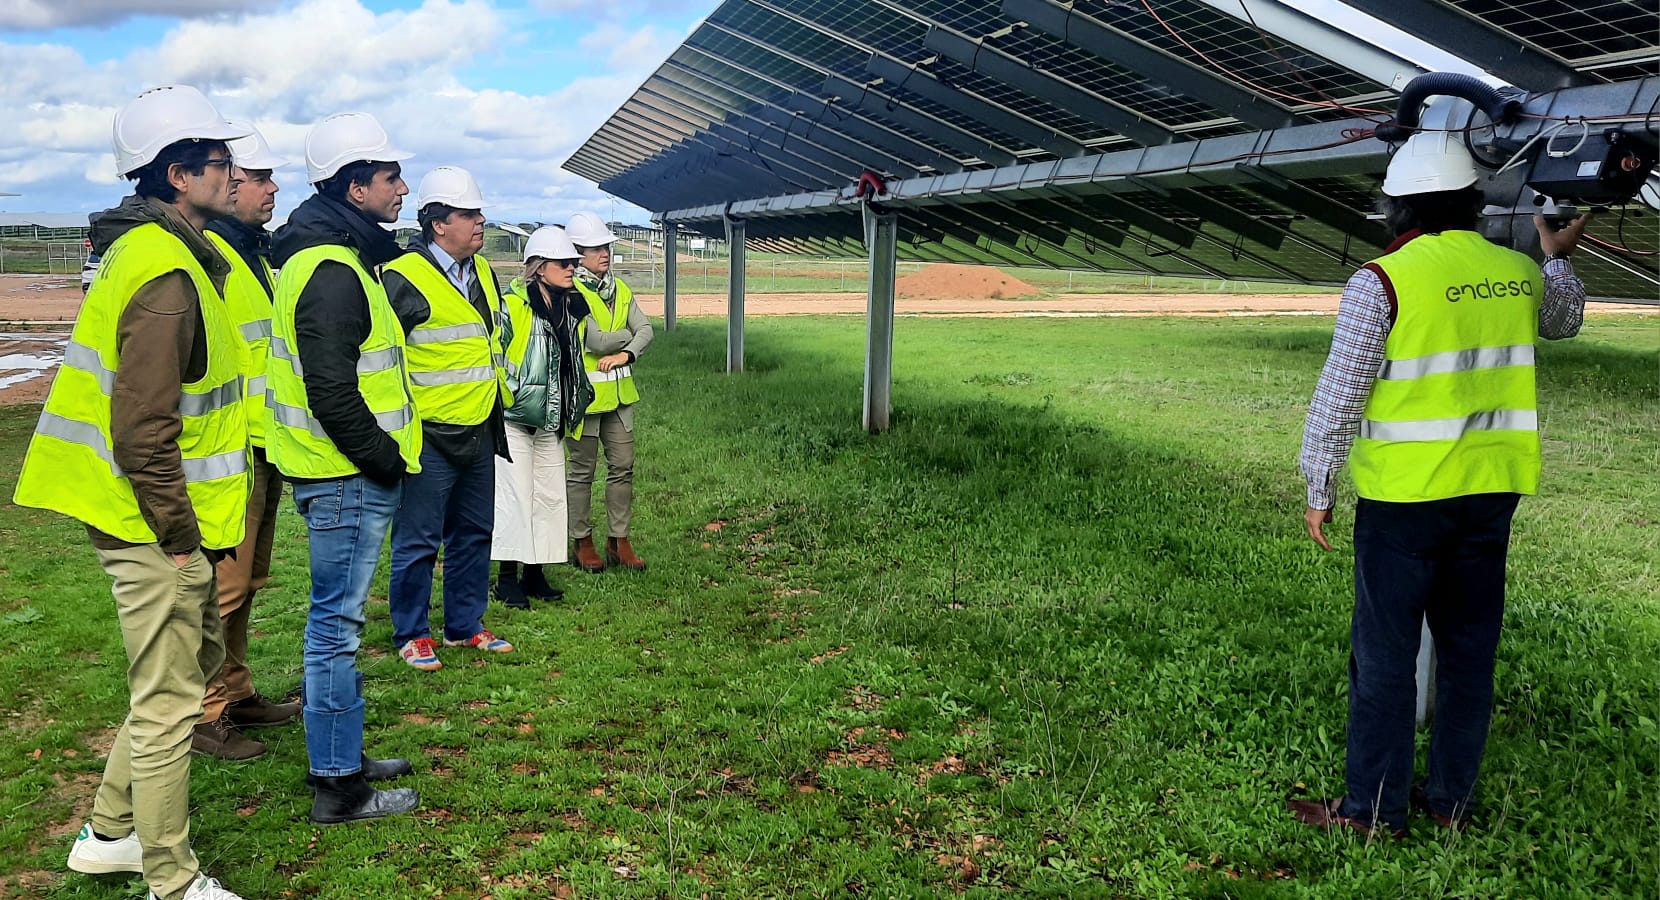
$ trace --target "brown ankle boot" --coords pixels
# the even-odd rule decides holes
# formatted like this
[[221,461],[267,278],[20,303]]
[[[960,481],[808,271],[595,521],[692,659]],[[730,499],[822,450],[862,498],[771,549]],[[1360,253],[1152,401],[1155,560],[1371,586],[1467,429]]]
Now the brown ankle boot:
[[577,539],[573,544],[572,560],[575,565],[583,571],[591,573],[601,573],[605,567],[605,563],[599,556],[591,535]]
[[607,561],[611,565],[620,565],[631,570],[642,571],[646,570],[646,562],[635,554],[627,537],[611,537],[607,539],[606,550]]

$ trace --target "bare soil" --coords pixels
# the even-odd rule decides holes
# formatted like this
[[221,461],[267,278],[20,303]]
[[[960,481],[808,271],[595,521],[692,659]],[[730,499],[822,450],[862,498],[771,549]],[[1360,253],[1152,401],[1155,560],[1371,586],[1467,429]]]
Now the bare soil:
[[896,295],[901,298],[937,300],[1004,300],[1039,294],[1039,290],[1031,284],[991,267],[948,264],[933,264],[898,277],[895,286]]

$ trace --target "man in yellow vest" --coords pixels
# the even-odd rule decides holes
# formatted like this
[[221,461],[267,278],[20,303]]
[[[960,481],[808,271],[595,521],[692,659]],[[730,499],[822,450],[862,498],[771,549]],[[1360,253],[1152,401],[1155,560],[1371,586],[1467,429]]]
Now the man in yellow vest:
[[376,760],[363,753],[365,706],[355,655],[361,642],[367,598],[385,537],[402,495],[404,476],[419,470],[421,436],[404,363],[404,334],[386,298],[377,269],[402,253],[383,224],[395,222],[407,191],[398,162],[411,155],[394,147],[381,125],[369,114],[344,113],[325,118],[309,131],[305,145],[307,176],[318,192],[299,205],[273,240],[273,262],[281,269],[275,294],[267,375],[267,450],[271,460],[292,485],[295,503],[308,528],[312,587],[304,647],[304,716],[314,823],[329,824],[412,811],[420,802],[414,789],[377,790],[369,783],[411,773],[413,767],[404,759]]
[[[1583,233],[1583,217],[1559,231],[1536,219],[1545,265],[1489,242],[1475,231],[1483,202],[1473,159],[1456,133],[1426,132],[1413,135],[1392,158],[1383,186],[1382,210],[1397,238],[1384,255],[1360,268],[1345,287],[1330,353],[1309,408],[1300,461],[1307,483],[1306,529],[1313,542],[1330,551],[1323,526],[1332,521],[1334,478],[1347,459],[1359,497],[1354,528],[1356,601],[1352,624],[1345,796],[1289,802],[1295,818],[1308,824],[1404,836],[1410,805],[1447,829],[1467,824],[1490,719],[1511,518],[1521,495],[1536,493],[1540,470],[1534,371],[1534,338],[1571,338],[1580,327],[1586,291],[1568,261]],[[1426,620],[1437,652],[1436,705],[1425,784],[1413,785],[1417,653]]]
[[248,126],[252,134],[229,142],[241,176],[233,214],[210,222],[206,233],[230,267],[224,290],[225,302],[248,352],[246,412],[252,451],[252,482],[243,541],[235,554],[219,561],[216,572],[225,651],[224,665],[208,683],[202,720],[194,729],[192,751],[234,761],[262,755],[265,745],[242,734],[241,728],[287,723],[300,714],[299,703],[273,703],[254,689],[247,661],[249,615],[254,595],[268,580],[277,510],[282,494],[281,476],[267,460],[265,448],[265,375],[270,333],[274,280],[268,260],[269,237],[264,227],[272,217],[277,186],[273,171],[284,162],[274,155],[258,130]]
[[[574,283],[590,309],[584,328],[584,365],[596,394],[578,438],[569,439],[570,457],[567,473],[567,503],[573,562],[584,571],[599,572],[608,564],[642,571],[647,565],[633,550],[629,537],[632,513],[634,450],[634,405],[639,399],[631,368],[654,337],[648,318],[633,301],[630,287],[612,273],[612,245],[617,239],[598,215],[579,211],[568,222],[566,232],[581,255]],[[607,469],[605,496],[608,532],[604,559],[599,556],[591,533],[592,488],[600,445],[604,445]]]
[[189,749],[207,679],[219,669],[224,651],[214,586],[214,562],[242,543],[249,479],[243,386],[244,350],[220,295],[229,268],[202,233],[207,221],[232,212],[237,190],[228,141],[248,133],[227,123],[204,96],[189,86],[167,86],[146,91],[115,115],[114,145],[118,174],[135,182],[135,193],[113,209],[92,216],[91,239],[104,261],[84,302],[19,476],[15,500],[20,505],[54,510],[82,521],[112,585],[127,658],[130,711],[115,739],[92,809],[69,855],[69,868],[88,873],[142,872],[153,899],[237,900],[236,896],[202,873],[189,841]]
[[499,283],[481,252],[484,232],[483,198],[473,177],[465,169],[439,165],[423,178],[416,196],[421,234],[386,270],[387,294],[407,333],[409,370],[415,404],[422,420],[423,442],[420,472],[406,480],[404,499],[393,525],[390,597],[394,645],[407,665],[426,671],[442,668],[431,637],[429,613],[434,567],[441,548],[444,555],[444,645],[498,653],[512,652],[512,645],[483,627],[489,593],[489,552],[494,523],[495,456],[507,454],[503,416],[506,393],[499,325],[504,314]]

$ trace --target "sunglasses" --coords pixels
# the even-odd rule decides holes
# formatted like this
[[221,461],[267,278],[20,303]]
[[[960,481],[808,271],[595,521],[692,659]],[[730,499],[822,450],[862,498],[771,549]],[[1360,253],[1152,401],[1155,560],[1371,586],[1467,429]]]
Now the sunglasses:
[[578,260],[572,259],[562,259],[558,260],[549,260],[550,264],[558,267],[574,269],[578,264]]

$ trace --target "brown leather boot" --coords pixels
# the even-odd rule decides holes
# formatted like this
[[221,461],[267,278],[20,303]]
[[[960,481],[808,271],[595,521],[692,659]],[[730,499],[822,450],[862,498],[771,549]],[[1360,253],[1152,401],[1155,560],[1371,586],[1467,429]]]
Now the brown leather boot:
[[216,720],[209,723],[199,723],[193,727],[191,752],[199,755],[210,756],[225,760],[248,760],[262,755],[266,749],[264,744],[241,734],[228,715],[223,714]]
[[571,556],[574,564],[584,572],[595,573],[602,572],[605,567],[605,563],[599,556],[591,535],[579,538],[574,542]]
[[645,561],[635,554],[627,537],[611,537],[607,539],[606,550],[607,562],[611,565],[620,565],[626,568],[637,571],[644,571],[647,566]]

